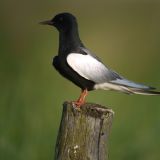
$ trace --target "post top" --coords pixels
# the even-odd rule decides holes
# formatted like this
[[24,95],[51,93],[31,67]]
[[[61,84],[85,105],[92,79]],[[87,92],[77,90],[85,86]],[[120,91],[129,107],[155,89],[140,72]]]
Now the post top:
[[68,101],[64,102],[64,104],[63,104],[66,109],[72,109],[72,112],[73,110],[75,114],[78,113],[85,114],[92,117],[97,118],[107,118],[109,115],[109,117],[114,115],[114,111],[111,109],[107,107],[103,106],[99,104],[91,103],[87,103],[83,104],[80,108],[76,108],[72,102],[66,102]]

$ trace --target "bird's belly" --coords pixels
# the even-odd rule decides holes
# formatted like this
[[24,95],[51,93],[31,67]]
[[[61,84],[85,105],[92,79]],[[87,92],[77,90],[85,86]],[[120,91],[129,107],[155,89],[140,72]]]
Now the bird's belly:
[[70,67],[67,63],[65,59],[63,60],[61,60],[57,55],[55,58],[54,56],[53,62],[54,63],[52,63],[56,70],[64,77],[71,81],[76,85],[80,87],[82,89],[93,90],[94,88],[95,83],[92,81],[86,79],[81,76]]

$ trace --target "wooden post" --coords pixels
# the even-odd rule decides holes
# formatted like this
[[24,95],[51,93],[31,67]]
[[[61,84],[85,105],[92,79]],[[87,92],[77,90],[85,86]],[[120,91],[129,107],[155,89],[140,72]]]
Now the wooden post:
[[110,130],[114,113],[112,110],[102,106],[98,104],[87,103],[83,105],[80,109],[78,109],[69,102],[65,102],[63,105],[63,110],[61,122],[57,139],[57,142],[55,152],[55,160],[108,160],[108,152],[107,147],[108,137]]

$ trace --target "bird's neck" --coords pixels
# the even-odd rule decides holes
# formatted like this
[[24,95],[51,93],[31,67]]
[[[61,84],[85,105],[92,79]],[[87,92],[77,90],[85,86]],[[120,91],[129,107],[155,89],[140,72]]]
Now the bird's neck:
[[72,30],[64,32],[60,32],[59,35],[60,33],[59,38],[59,54],[63,54],[67,53],[66,54],[77,50],[78,48],[83,46],[82,42],[81,41],[78,33],[78,29],[73,29],[75,30]]

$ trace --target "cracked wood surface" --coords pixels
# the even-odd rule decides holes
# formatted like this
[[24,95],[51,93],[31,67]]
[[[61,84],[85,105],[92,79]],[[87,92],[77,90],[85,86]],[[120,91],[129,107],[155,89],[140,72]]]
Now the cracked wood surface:
[[73,106],[71,102],[65,102],[63,105],[63,109],[61,122],[57,139],[56,147],[55,152],[55,160],[108,160],[108,151],[107,144],[114,113],[111,109],[105,107],[98,104],[88,103],[84,104],[80,109],[78,109],[74,106]]

